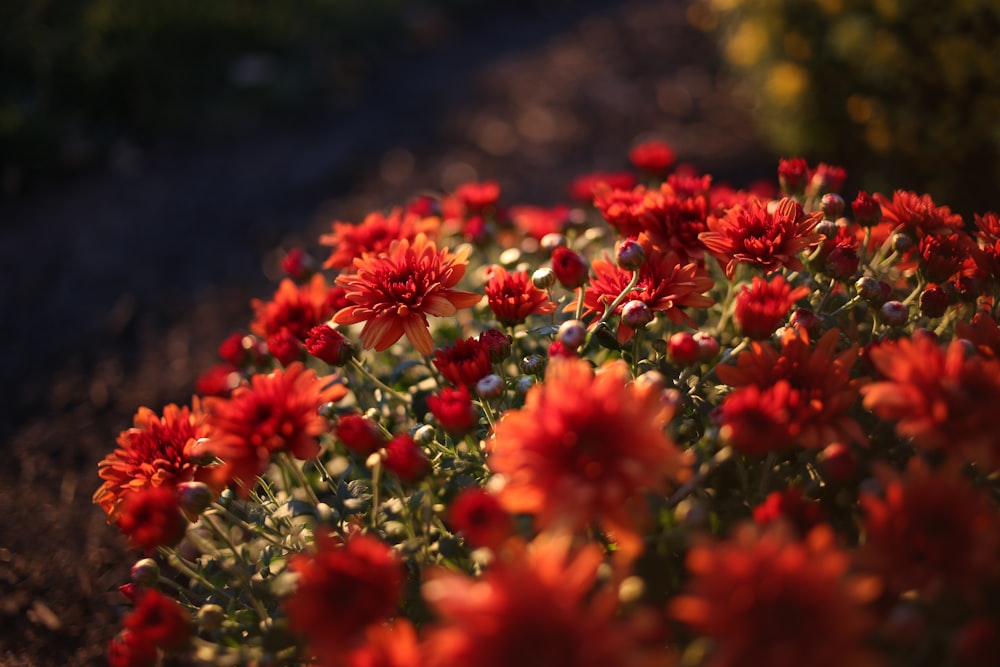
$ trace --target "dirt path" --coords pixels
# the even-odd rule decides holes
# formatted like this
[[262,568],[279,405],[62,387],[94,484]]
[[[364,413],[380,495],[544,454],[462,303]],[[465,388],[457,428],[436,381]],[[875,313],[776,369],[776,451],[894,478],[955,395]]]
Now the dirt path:
[[683,159],[736,184],[770,175],[776,161],[754,139],[746,113],[717,82],[712,44],[685,24],[683,1],[617,3],[611,13],[577,8],[534,18],[513,18],[457,40],[441,52],[410,61],[372,85],[353,111],[331,115],[315,111],[235,142],[153,150],[122,170],[93,173],[0,205],[0,264],[5,268],[0,303],[5,318],[0,337],[5,354],[0,387],[0,437],[6,459],[0,477],[0,665],[67,665],[100,663],[106,641],[116,630],[119,597],[115,591],[127,574],[128,556],[119,538],[90,503],[97,466],[138,406],[188,400],[195,376],[213,361],[218,341],[249,321],[249,298],[269,294],[275,247],[299,243],[315,249],[315,237],[333,218],[355,220],[369,210],[398,203],[417,190],[446,188],[474,178],[500,180],[507,201],[560,202],[571,177],[589,170],[623,168],[626,148],[641,135],[669,140]]

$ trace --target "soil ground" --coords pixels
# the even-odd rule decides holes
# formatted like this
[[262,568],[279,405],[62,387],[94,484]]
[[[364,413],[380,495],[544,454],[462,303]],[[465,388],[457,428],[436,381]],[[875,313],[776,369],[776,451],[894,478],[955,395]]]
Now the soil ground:
[[189,401],[196,376],[215,361],[217,345],[229,332],[247,327],[250,298],[272,293],[280,249],[301,245],[323,257],[315,239],[334,219],[358,221],[369,210],[389,207],[422,190],[440,191],[472,179],[498,179],[507,202],[554,203],[566,200],[565,188],[573,176],[589,171],[625,168],[627,147],[643,138],[662,138],[674,146],[681,159],[736,185],[772,176],[777,160],[755,138],[748,112],[718,74],[713,43],[685,22],[685,1],[629,1],[508,17],[465,35],[453,35],[439,51],[405,61],[366,86],[349,110],[303,109],[239,139],[173,141],[151,148],[121,150],[108,166],[0,203],[0,294],[2,367],[0,376],[0,598],[0,666],[104,664],[103,652],[125,609],[116,587],[125,582],[134,556],[89,498],[98,484],[96,468],[139,407]]

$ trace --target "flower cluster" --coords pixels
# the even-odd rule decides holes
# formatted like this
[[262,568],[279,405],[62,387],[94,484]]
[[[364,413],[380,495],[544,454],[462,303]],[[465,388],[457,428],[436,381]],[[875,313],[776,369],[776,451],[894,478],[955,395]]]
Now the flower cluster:
[[588,173],[569,186],[572,207],[507,206],[497,183],[477,183],[351,224],[337,221],[321,241],[332,250],[322,269],[301,248],[289,253],[285,277],[271,299],[252,302],[253,321],[224,341],[189,405],[140,410],[101,465],[95,501],[140,554],[122,591],[131,606],[108,653],[111,665],[219,664],[417,667],[536,664],[578,666],[993,665],[1000,646],[1000,439],[991,421],[1000,402],[999,217],[988,211],[969,222],[917,192],[841,194],[843,169],[782,159],[773,185],[737,190],[679,163],[670,147],[657,141],[630,151],[635,173]]

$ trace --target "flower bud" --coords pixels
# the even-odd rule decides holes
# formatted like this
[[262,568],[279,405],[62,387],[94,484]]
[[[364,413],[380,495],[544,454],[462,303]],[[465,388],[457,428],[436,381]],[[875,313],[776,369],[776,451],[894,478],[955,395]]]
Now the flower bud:
[[495,398],[501,396],[505,390],[505,385],[503,380],[498,374],[489,374],[478,381],[475,386],[477,395],[483,398]]
[[495,364],[505,362],[510,355],[512,348],[512,341],[510,336],[496,329],[487,329],[480,333],[478,340],[488,350],[491,362]]
[[870,227],[878,224],[882,218],[882,211],[879,202],[872,196],[864,191],[860,191],[852,204],[855,221],[859,226],[866,227]]
[[425,424],[415,429],[413,435],[413,439],[415,443],[421,446],[425,446],[431,444],[435,438],[435,430],[433,426]]
[[207,509],[214,499],[214,494],[210,488],[205,484],[201,482],[185,482],[177,485],[179,504],[182,511],[191,519],[198,516]]
[[950,299],[945,289],[938,285],[930,284],[924,289],[919,298],[919,306],[921,313],[929,317],[941,317],[947,310],[950,304]]
[[847,484],[854,480],[858,472],[858,458],[850,446],[840,442],[828,445],[818,456],[818,462],[828,481],[840,484]]
[[531,280],[532,284],[537,288],[543,290],[550,288],[555,283],[556,279],[554,271],[548,267],[543,267],[536,270],[532,273]]
[[881,294],[881,288],[877,279],[868,276],[864,276],[855,281],[855,288],[858,294],[866,301],[870,302],[880,300]]
[[160,575],[160,569],[156,561],[151,558],[144,558],[137,561],[130,569],[130,578],[132,583],[138,586],[150,587],[156,584]]
[[699,331],[694,334],[694,338],[698,345],[699,349],[699,361],[706,362],[713,360],[718,355],[720,348],[719,344],[716,338],[707,332]]
[[903,303],[894,300],[885,302],[880,309],[879,313],[881,321],[887,325],[893,327],[897,327],[905,325],[909,318],[909,313],[907,308]]
[[574,289],[581,286],[587,282],[589,269],[587,262],[580,254],[564,246],[559,246],[552,253],[552,268],[560,284],[567,289]]
[[226,617],[223,608],[216,604],[209,603],[202,606],[197,613],[197,621],[199,630],[203,632],[212,632],[221,628]]
[[305,346],[309,354],[320,359],[333,366],[342,366],[348,363],[355,355],[355,351],[349,340],[338,331],[326,324],[321,324],[310,329],[305,340]]
[[546,362],[546,358],[544,356],[537,354],[529,354],[522,359],[519,365],[520,370],[524,373],[531,375],[540,375],[544,370]]
[[385,453],[383,457],[385,468],[394,473],[404,481],[412,483],[418,481],[430,471],[430,465],[425,454],[410,436],[406,434],[400,434],[393,438],[385,447]]
[[568,320],[560,325],[557,335],[557,340],[568,348],[575,349],[585,342],[587,335],[587,329],[585,324],[579,320]]
[[341,417],[334,429],[335,436],[350,450],[361,456],[366,456],[382,447],[385,441],[383,434],[377,423],[361,415],[355,414],[349,414]]
[[684,367],[691,366],[701,361],[701,349],[695,337],[690,332],[682,331],[673,334],[668,341],[668,353],[672,361],[679,366]]
[[645,262],[647,258],[645,250],[640,243],[633,239],[626,239],[619,244],[616,250],[616,262],[620,268],[630,271],[638,270]]
[[633,329],[639,329],[644,327],[651,322],[654,318],[653,312],[645,302],[638,300],[633,300],[628,302],[623,306],[622,313],[622,323]]
[[543,249],[551,253],[558,247],[566,247],[567,241],[563,234],[556,232],[550,232],[542,237],[540,244]]
[[811,334],[816,333],[819,329],[821,322],[819,316],[812,310],[805,308],[800,308],[792,313],[790,320],[790,326],[803,329]]
[[823,195],[820,202],[820,206],[825,218],[829,220],[836,220],[842,216],[846,206],[843,198],[838,194],[830,192]]
[[815,225],[813,231],[824,235],[827,239],[831,239],[837,236],[837,232],[838,232],[836,224],[833,220],[825,219]]
[[300,248],[296,247],[291,249],[285,256],[281,263],[281,268],[283,272],[295,281],[299,282],[303,282],[310,278],[317,268],[315,260],[306,253]]
[[892,236],[892,247],[898,254],[904,254],[913,248],[915,242],[912,237],[902,232],[898,232]]
[[515,386],[516,391],[522,394],[526,393],[537,383],[534,377],[529,375],[519,376],[516,381]]

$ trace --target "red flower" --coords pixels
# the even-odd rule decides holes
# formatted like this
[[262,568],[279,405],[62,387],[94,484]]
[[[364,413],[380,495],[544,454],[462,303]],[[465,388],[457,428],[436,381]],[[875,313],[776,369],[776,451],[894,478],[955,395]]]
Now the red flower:
[[772,273],[784,268],[800,271],[805,268],[797,255],[806,248],[822,239],[822,235],[811,232],[822,215],[821,211],[806,215],[801,206],[792,199],[786,198],[778,202],[772,213],[769,206],[756,199],[749,200],[746,206],[735,205],[722,217],[709,216],[707,223],[709,231],[700,234],[699,238],[724,268],[727,278],[733,279],[737,264],[746,263],[760,268],[766,273]]
[[357,258],[367,254],[377,255],[387,251],[394,242],[404,239],[413,242],[420,233],[432,237],[436,234],[440,225],[439,219],[435,217],[424,217],[412,212],[405,212],[395,209],[387,217],[380,212],[370,213],[362,223],[333,222],[333,232],[320,236],[320,243],[333,248],[330,256],[324,264],[324,268],[351,269]]
[[143,638],[130,631],[124,630],[108,643],[107,658],[109,667],[155,667],[158,662],[158,654],[155,646]]
[[386,624],[368,626],[365,630],[363,644],[352,650],[343,660],[344,667],[423,667],[424,663],[416,632],[412,624],[407,619],[397,619]]
[[470,214],[479,214],[494,206],[500,197],[500,185],[495,181],[487,181],[482,183],[471,182],[460,185],[453,194],[461,200]]
[[472,403],[470,394],[466,386],[462,385],[457,389],[444,387],[438,395],[432,395],[427,398],[428,407],[438,422],[445,431],[455,437],[461,437],[475,429],[478,424],[477,415]]
[[919,268],[926,280],[933,283],[943,283],[960,273],[973,274],[980,270],[979,267],[986,264],[985,258],[971,237],[964,232],[949,234],[926,234],[918,244]]
[[498,499],[479,487],[469,487],[460,492],[453,501],[449,509],[449,522],[454,531],[463,535],[467,542],[476,547],[486,547],[495,550],[512,534],[513,528],[511,518],[503,509]]
[[793,420],[793,408],[799,404],[799,395],[791,389],[787,381],[782,380],[771,386],[762,389],[754,385],[739,388],[724,398],[715,415],[715,419],[720,425],[719,435],[721,440],[737,451],[747,455],[756,456],[787,450],[794,446],[799,432],[799,427]]
[[960,321],[956,325],[956,336],[969,341],[975,345],[979,353],[985,357],[1000,358],[1000,327],[994,319],[987,314],[980,312],[975,315],[970,323]]
[[344,544],[335,543],[332,538],[321,532],[316,534],[316,551],[311,554],[295,554],[289,558],[289,569],[299,575],[296,591],[284,601],[290,629],[302,636],[324,665],[338,664],[345,650],[357,645],[364,635],[365,629],[388,618],[396,613],[404,582],[403,570],[389,546],[372,537],[356,534]]
[[783,158],[779,161],[778,172],[778,178],[780,186],[783,192],[790,195],[803,194],[807,185],[809,184],[810,172],[807,161],[804,158],[798,157],[792,158]]
[[803,542],[796,540],[779,526],[763,532],[752,525],[743,525],[725,542],[700,544],[689,552],[686,566],[692,577],[687,593],[673,598],[668,607],[673,617],[689,625],[695,633],[713,639],[713,650],[705,664],[709,667],[834,667],[870,664],[864,641],[869,625],[862,604],[867,601],[847,577],[849,557],[836,546],[834,533],[823,525],[812,530]]
[[874,196],[881,206],[884,220],[914,237],[921,238],[928,234],[950,234],[962,228],[964,223],[960,215],[952,213],[948,206],[937,207],[928,194],[918,195],[911,191],[895,190],[891,200],[877,192]]
[[552,252],[552,269],[557,279],[562,286],[568,289],[574,289],[586,283],[588,276],[588,267],[585,258],[575,251],[563,246],[559,246]]
[[807,196],[816,197],[820,196],[826,193],[838,193],[840,190],[846,177],[846,171],[840,166],[829,165],[825,163],[819,163],[814,171],[812,171],[806,193]]
[[488,351],[491,359],[493,363],[502,363],[506,361],[511,354],[512,346],[512,340],[510,336],[496,329],[486,329],[479,334],[478,340]]
[[497,425],[489,444],[488,467],[507,480],[498,497],[509,512],[535,514],[541,527],[563,523],[579,528],[596,521],[609,528],[622,530],[615,537],[628,538],[635,520],[626,506],[646,489],[662,490],[666,479],[680,475],[683,456],[663,430],[674,410],[652,386],[629,384],[629,373],[625,363],[613,363],[595,375],[587,361],[553,357],[547,367],[544,382],[529,389],[523,409],[509,409]]
[[750,287],[743,286],[741,293],[737,296],[735,308],[735,319],[744,335],[757,340],[769,338],[782,323],[795,302],[809,294],[809,288],[805,286],[794,287],[787,283],[782,275],[778,275],[768,283],[760,277],[754,276]]
[[332,378],[318,378],[314,371],[297,362],[284,369],[278,369],[267,375],[260,374],[252,376],[250,386],[239,386],[228,399],[214,397],[206,399],[210,435],[204,449],[223,460],[220,476],[227,483],[234,480],[241,481],[244,493],[248,493],[256,477],[266,469],[273,453],[287,452],[299,459],[311,459],[320,452],[316,437],[330,429],[327,420],[318,414],[319,407],[328,402],[340,400],[348,390],[341,384],[328,384]]
[[[679,308],[685,307],[706,308],[714,304],[713,300],[704,294],[714,286],[714,282],[706,270],[693,263],[682,265],[677,254],[671,251],[663,252],[650,248],[647,252],[647,260],[639,269],[639,279],[635,289],[626,296],[615,310],[615,314],[620,314],[623,304],[635,300],[643,302],[653,311],[663,312],[674,324],[685,323],[693,327],[694,321]],[[631,279],[631,274],[617,266],[607,258],[593,261],[594,277],[586,289],[584,297],[585,313],[603,315],[606,308],[627,286]],[[624,343],[631,339],[635,329],[620,322],[617,335],[618,343]]]
[[198,401],[196,397],[191,408],[171,404],[165,407],[162,418],[148,408],[141,406],[134,418],[134,426],[119,435],[116,449],[99,463],[98,470],[103,483],[93,496],[93,503],[101,505],[111,523],[118,517],[123,496],[129,492],[152,487],[175,485],[202,477],[194,447],[197,440],[208,433]]
[[241,381],[241,376],[238,368],[227,363],[212,366],[198,377],[195,382],[195,388],[197,393],[203,396],[228,396],[232,390],[236,388]]
[[295,247],[288,251],[281,263],[282,270],[287,276],[296,281],[300,282],[309,278],[314,271],[314,262],[312,258],[304,252],[301,248]]
[[437,349],[434,354],[433,364],[441,373],[447,381],[456,386],[472,385],[485,376],[492,372],[492,362],[488,348],[477,339],[471,338],[464,340],[459,339],[455,344],[444,349]]
[[852,209],[855,221],[859,226],[866,227],[871,227],[880,223],[882,219],[882,211],[881,206],[876,198],[865,191],[859,191],[856,198],[852,203]]
[[535,287],[526,271],[517,271],[510,273],[500,266],[490,267],[485,290],[489,306],[499,321],[507,327],[522,323],[532,314],[551,314],[557,306],[548,297],[545,291]]
[[451,317],[460,309],[472,307],[482,299],[480,295],[454,289],[465,273],[469,248],[464,248],[453,254],[447,249],[439,249],[421,233],[411,242],[405,239],[394,242],[386,253],[378,255],[367,253],[354,261],[357,275],[340,275],[336,281],[347,288],[347,297],[352,305],[337,312],[333,320],[341,325],[365,322],[360,337],[364,348],[385,351],[405,334],[420,354],[431,355],[434,346],[426,316]]
[[117,526],[134,547],[150,555],[158,547],[163,546],[170,547],[179,542],[186,532],[188,523],[182,514],[178,502],[177,491],[171,486],[150,486],[124,494],[117,519]]
[[597,191],[603,188],[622,190],[628,190],[636,185],[636,178],[631,172],[596,172],[579,176],[572,182],[568,189],[568,193],[573,200],[582,204],[591,204]]
[[281,365],[286,366],[303,358],[303,349],[302,344],[298,338],[287,328],[283,328],[276,332],[267,336],[266,343],[270,355],[276,359]]
[[796,529],[799,535],[804,536],[813,528],[824,522],[824,514],[818,502],[805,500],[802,491],[799,487],[790,487],[780,491],[771,492],[761,504],[754,508],[753,513],[754,522],[761,526],[766,526],[772,523],[783,521],[787,522]]
[[178,650],[186,644],[192,635],[191,622],[188,613],[178,602],[154,589],[147,589],[142,595],[135,610],[122,621],[127,631],[157,647],[169,651]]
[[896,431],[900,436],[912,438],[914,445],[920,448],[944,451],[981,465],[991,472],[1000,466],[1000,441],[996,436],[996,408],[1000,403],[1000,361],[967,354],[963,341],[953,340],[945,350],[930,335],[916,335],[912,338],[883,344],[871,350],[870,359],[884,380],[872,383],[861,390],[864,395],[864,406],[881,418],[896,421]]
[[665,174],[674,163],[676,158],[675,154],[669,145],[661,141],[651,140],[638,145],[632,148],[629,153],[629,160],[633,166],[640,170],[649,172],[653,174]]
[[251,303],[255,311],[255,318],[251,325],[251,330],[265,339],[286,329],[298,340],[304,340],[312,327],[328,319],[333,312],[332,305],[328,302],[330,289],[322,274],[315,274],[308,284],[297,286],[292,280],[285,278],[280,284],[271,301],[265,302],[254,298]]
[[423,478],[430,470],[430,464],[425,453],[414,441],[410,435],[404,433],[396,436],[385,445],[385,453],[383,461],[386,469],[394,473],[404,482],[413,483]]
[[594,205],[601,213],[604,218],[617,232],[622,237],[633,237],[641,233],[642,229],[640,218],[644,212],[643,204],[646,193],[646,187],[638,186],[633,189],[614,189],[604,186],[595,190],[594,197]]
[[569,208],[563,204],[553,207],[523,206],[511,207],[508,212],[509,217],[516,228],[532,238],[540,240],[550,233],[563,233],[569,219]]
[[1000,522],[994,506],[987,495],[973,488],[953,466],[932,472],[918,457],[913,457],[902,476],[883,469],[878,473],[885,487],[884,498],[862,492],[860,503],[864,516],[865,542],[858,557],[861,567],[880,576],[888,593],[895,596],[915,589],[922,597],[930,598],[957,593],[965,596],[968,602],[976,602],[990,585],[1000,582]]
[[665,250],[673,250],[679,255],[684,263],[702,260],[706,249],[699,236],[707,230],[707,219],[709,212],[709,182],[704,179],[684,180],[673,176],[658,189],[647,192],[633,212],[639,226],[649,237],[654,244]]
[[348,449],[362,457],[366,457],[381,448],[385,444],[386,439],[382,431],[375,422],[359,414],[349,414],[341,416],[334,430],[335,435]]
[[305,341],[305,346],[309,354],[318,358],[333,366],[342,366],[348,363],[354,356],[354,350],[347,338],[337,330],[325,324],[311,328]]

